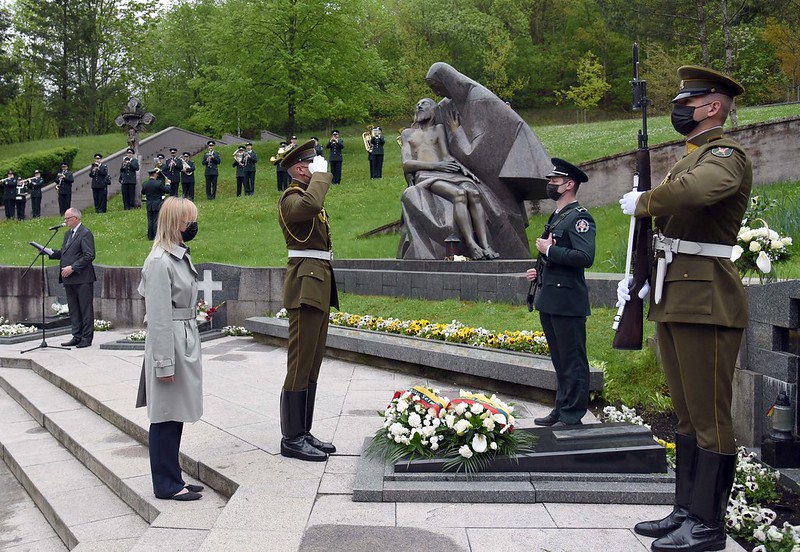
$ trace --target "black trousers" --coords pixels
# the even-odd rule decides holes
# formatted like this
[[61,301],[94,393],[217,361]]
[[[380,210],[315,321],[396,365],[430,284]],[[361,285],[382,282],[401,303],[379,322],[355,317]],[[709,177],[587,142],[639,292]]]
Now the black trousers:
[[194,200],[195,182],[193,179],[190,181],[182,182],[183,197],[188,198],[193,201]]
[[149,240],[154,240],[157,229],[157,223],[159,212],[158,210],[152,211],[147,209],[147,232]]
[[5,215],[6,219],[13,219],[15,212],[15,199],[4,199]]
[[123,201],[124,210],[129,210],[134,208],[135,204],[135,191],[136,183],[123,183],[121,186]]
[[39,218],[41,214],[41,197],[31,197],[32,207],[32,218]]
[[378,155],[372,154],[369,159],[370,165],[370,178],[374,179],[378,179],[382,178],[382,169],[384,157],[382,154]]
[[148,445],[153,487],[155,496],[159,498],[170,498],[182,490],[185,485],[181,472],[179,461],[179,451],[184,423],[175,421],[151,423],[149,428]]
[[66,210],[71,207],[71,190],[67,191],[69,192],[63,193],[59,193],[58,198],[59,207],[59,211],[62,216],[65,214]]
[[93,290],[93,281],[88,283],[72,284],[66,284],[64,285],[70,317],[72,336],[77,339],[92,343],[94,331]]
[[342,161],[330,161],[331,172],[333,176],[332,181],[333,184],[339,184],[341,180]]
[[555,405],[551,413],[566,424],[575,424],[581,421],[587,410],[589,399],[589,368],[586,350],[586,318],[553,315],[540,312],[540,318],[551,353],[551,357],[557,376],[557,388]]
[[242,189],[244,188],[245,193],[247,193],[247,190],[244,176],[237,176],[236,179],[236,197],[241,196]]
[[21,200],[15,200],[16,212],[16,218],[19,220],[25,220],[26,198]]
[[280,192],[284,191],[287,189],[291,179],[287,171],[283,170],[277,170],[277,190]]
[[93,196],[94,206],[96,213],[102,213],[106,212],[107,208],[107,187],[101,188],[92,188],[92,192]]
[[255,182],[255,178],[256,172],[254,171],[245,171],[245,195],[254,195]]
[[170,196],[173,197],[178,197],[179,185],[180,183],[178,179],[174,179],[170,181]]
[[206,183],[206,191],[207,199],[214,200],[216,196],[217,191],[217,187],[218,175],[205,175]]

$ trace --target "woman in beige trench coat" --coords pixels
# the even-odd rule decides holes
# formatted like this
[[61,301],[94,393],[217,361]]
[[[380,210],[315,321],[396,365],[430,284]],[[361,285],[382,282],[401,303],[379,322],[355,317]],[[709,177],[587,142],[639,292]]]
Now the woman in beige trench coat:
[[152,250],[145,261],[138,291],[145,299],[145,321],[147,329],[142,381],[147,409],[151,424],[149,431],[149,450],[154,492],[157,499],[194,500],[201,498],[202,485],[185,485],[179,465],[179,449],[184,422],[196,422],[202,415],[202,371],[200,339],[196,321],[197,273],[185,244],[193,238],[197,231],[197,209],[193,202],[185,198],[170,197],[164,203],[159,214],[157,231]]

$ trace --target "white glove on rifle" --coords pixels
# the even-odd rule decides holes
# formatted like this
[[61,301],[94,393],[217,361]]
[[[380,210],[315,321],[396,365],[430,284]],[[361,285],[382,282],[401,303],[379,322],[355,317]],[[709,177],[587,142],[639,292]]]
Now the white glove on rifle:
[[[624,306],[626,302],[630,300],[630,288],[633,284],[633,277],[629,277],[627,280],[625,279],[619,281],[618,285],[617,294],[618,300],[615,306],[620,307]],[[644,284],[637,295],[640,299],[644,299],[649,294],[650,288],[649,280],[645,280]]]
[[639,198],[644,192],[630,191],[623,195],[623,197],[619,200],[622,210],[624,214],[634,216],[636,208]]
[[309,167],[309,172],[312,174],[319,172],[323,173],[327,172],[328,164],[324,157],[319,155],[314,157]]

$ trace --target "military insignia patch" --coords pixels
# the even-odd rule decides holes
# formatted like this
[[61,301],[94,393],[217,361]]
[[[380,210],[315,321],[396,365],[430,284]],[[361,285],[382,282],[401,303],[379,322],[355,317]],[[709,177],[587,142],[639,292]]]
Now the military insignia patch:
[[578,233],[585,233],[589,231],[590,227],[589,222],[585,219],[579,219],[575,224],[575,228]]
[[722,158],[727,158],[731,156],[733,152],[733,148],[727,147],[716,147],[711,150],[712,155]]

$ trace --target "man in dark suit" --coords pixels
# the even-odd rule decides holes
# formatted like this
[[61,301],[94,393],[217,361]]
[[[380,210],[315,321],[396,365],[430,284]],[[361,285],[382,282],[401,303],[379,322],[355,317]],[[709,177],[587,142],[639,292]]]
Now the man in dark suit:
[[204,172],[206,183],[206,193],[208,201],[216,199],[218,177],[219,173],[218,166],[221,162],[220,154],[215,151],[215,141],[209,140],[207,143],[208,151],[203,154],[202,164],[206,167]]
[[104,213],[107,209],[107,190],[110,183],[108,179],[108,166],[102,162],[102,156],[99,152],[94,155],[94,161],[89,172],[90,179],[95,211],[97,213]]
[[56,177],[56,183],[58,191],[58,195],[59,211],[61,215],[64,215],[71,205],[72,185],[74,181],[74,177],[72,172],[68,170],[68,163],[64,161],[61,165],[61,170]]
[[576,196],[579,185],[589,180],[586,174],[575,166],[561,159],[553,158],[554,167],[546,176],[549,180],[547,187],[548,196],[556,202],[556,210],[551,214],[542,236],[535,242],[542,261],[540,275],[535,267],[527,271],[527,279],[540,287],[535,303],[546,336],[557,378],[557,388],[554,408],[547,416],[534,419],[535,424],[545,426],[579,425],[588,408],[589,396],[589,368],[586,350],[586,319],[591,313],[584,271],[594,263],[596,228],[592,215],[577,202]]
[[42,188],[44,181],[39,170],[37,168],[29,184],[32,210],[32,218],[39,218],[41,215],[41,210]]
[[157,169],[153,168],[148,170],[149,179],[142,184],[142,194],[145,198],[147,215],[147,233],[149,241],[154,239],[157,227],[157,222],[160,209],[163,202],[163,194],[168,193],[171,187],[156,177]]
[[195,168],[195,164],[191,159],[191,154],[188,152],[183,152],[182,157],[182,167],[180,176],[183,195],[183,197],[189,198],[190,200],[194,201],[195,178],[194,174]]
[[91,346],[94,332],[93,287],[96,277],[92,262],[95,257],[95,245],[92,232],[81,223],[82,215],[80,209],[70,208],[65,211],[64,221],[68,229],[64,237],[62,248],[58,251],[47,248],[43,251],[52,259],[60,259],[60,269],[59,282],[64,285],[70,317],[72,333],[72,339],[61,345],[82,348]]
[[124,210],[129,210],[135,208],[135,192],[137,181],[137,173],[140,167],[138,161],[134,156],[134,149],[128,148],[122,162],[119,178],[123,199]]
[[179,188],[181,170],[182,168],[182,163],[181,159],[177,157],[177,148],[171,147],[173,148],[169,148],[170,156],[162,165],[162,170],[166,179],[170,181],[169,188],[169,192],[172,197],[177,197]]
[[246,145],[246,151],[244,159],[245,183],[244,185],[245,189],[245,195],[254,195],[256,168],[256,166],[258,159],[257,153],[253,149],[253,144],[249,141]]
[[371,150],[369,159],[370,163],[370,179],[382,179],[382,169],[384,158],[384,150],[385,138],[383,137],[381,127],[375,127],[372,131],[370,139]]
[[336,185],[341,182],[341,174],[343,157],[342,156],[342,151],[344,148],[344,141],[340,137],[339,130],[333,130],[330,140],[326,147],[330,150],[329,160],[333,177],[332,178],[332,183]]

